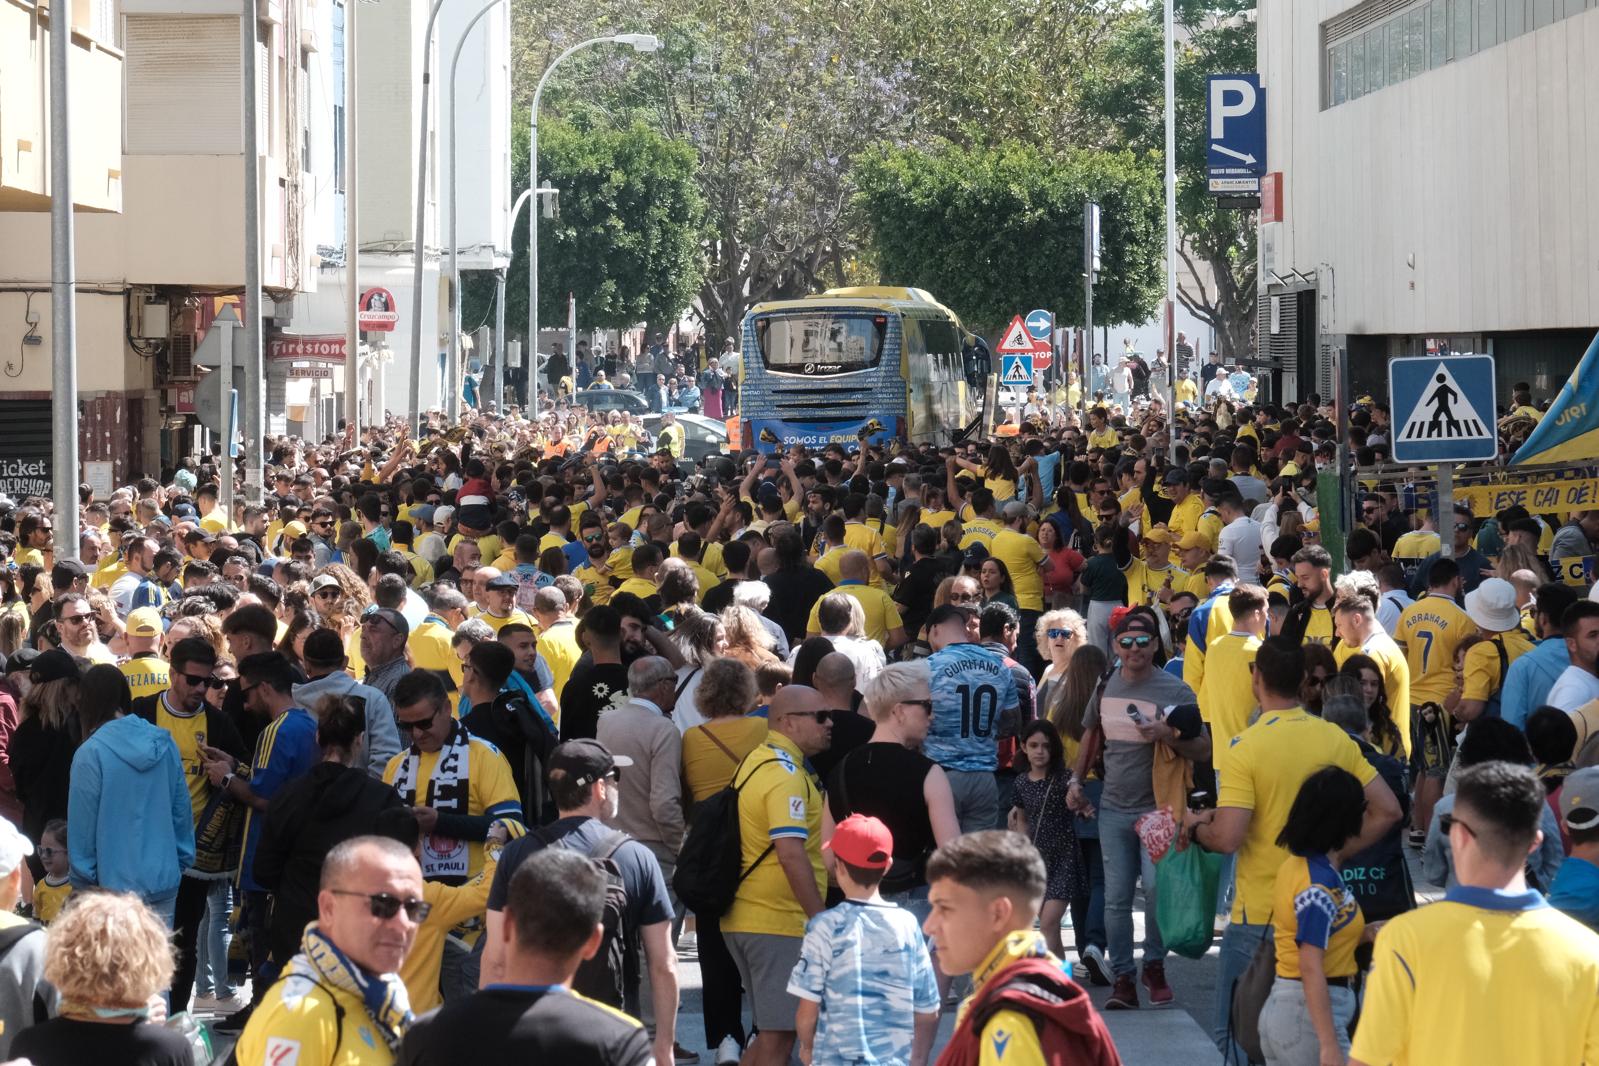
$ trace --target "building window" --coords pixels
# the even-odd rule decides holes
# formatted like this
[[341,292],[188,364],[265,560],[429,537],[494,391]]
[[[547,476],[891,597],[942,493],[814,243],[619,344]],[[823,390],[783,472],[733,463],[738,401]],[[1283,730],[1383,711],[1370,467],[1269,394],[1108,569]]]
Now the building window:
[[1443,66],[1447,60],[1447,37],[1448,33],[1446,0],[1433,0],[1428,5],[1428,24],[1430,40],[1430,68],[1438,68]]

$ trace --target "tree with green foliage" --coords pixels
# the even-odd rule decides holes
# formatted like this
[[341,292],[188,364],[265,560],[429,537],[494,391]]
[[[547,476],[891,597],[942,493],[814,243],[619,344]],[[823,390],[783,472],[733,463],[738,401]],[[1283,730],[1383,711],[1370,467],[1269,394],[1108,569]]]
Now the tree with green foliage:
[[[672,323],[697,292],[704,272],[702,249],[704,211],[693,150],[636,121],[621,129],[584,129],[546,118],[540,127],[540,180],[560,190],[558,218],[540,218],[540,320],[552,326],[566,321],[567,293],[575,294],[585,328],[629,328],[641,322]],[[528,306],[527,208],[513,233],[513,257],[507,280],[507,333],[525,334]],[[464,285],[463,323],[483,321],[492,313],[493,277],[480,272]],[[513,126],[513,188],[527,188],[529,172],[529,136],[525,114]]]
[[580,52],[548,83],[543,114],[601,125],[641,119],[693,149],[706,212],[705,273],[697,294],[699,315],[712,335],[734,335],[751,304],[866,279],[874,265],[857,261],[868,234],[858,198],[857,162],[880,144],[940,151],[945,143],[977,147],[1027,143],[1052,156],[1070,145],[1092,145],[1103,124],[1083,109],[1078,88],[1126,16],[1122,0],[880,0],[867,4],[796,0],[733,7],[711,0],[556,0],[513,8],[515,94],[525,106],[546,66],[561,50],[586,37],[626,31],[650,31],[662,37],[662,51],[648,57],[606,46]]
[[[1175,69],[1179,253],[1191,276],[1179,285],[1178,298],[1189,311],[1216,331],[1218,349],[1227,357],[1241,356],[1254,348],[1258,278],[1257,233],[1253,212],[1220,209],[1206,187],[1206,91],[1208,75],[1253,71],[1257,65],[1253,0],[1177,0],[1174,13],[1179,39]],[[1103,61],[1086,70],[1081,91],[1084,109],[1103,118],[1102,141],[1143,152],[1164,153],[1164,59],[1163,4],[1152,0],[1119,23],[1107,43]]]
[[1098,200],[1102,209],[1102,268],[1095,289],[1096,319],[1103,322],[1133,322],[1145,319],[1161,293],[1162,181],[1153,161],[1128,152],[1068,151],[1056,156],[1042,155],[1031,146],[1012,142],[992,147],[970,148],[944,144],[929,150],[885,147],[867,156],[857,168],[858,203],[869,230],[871,247],[884,282],[924,287],[949,306],[974,330],[997,333],[1011,316],[1036,306],[1056,308],[1063,322],[1081,323],[1084,304],[1083,215],[1085,201]]

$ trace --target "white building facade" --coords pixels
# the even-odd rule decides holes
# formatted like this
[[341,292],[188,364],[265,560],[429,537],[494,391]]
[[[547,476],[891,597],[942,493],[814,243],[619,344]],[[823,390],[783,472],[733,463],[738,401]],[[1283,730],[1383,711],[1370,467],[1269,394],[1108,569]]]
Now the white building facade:
[[1599,205],[1590,194],[1592,175],[1599,172],[1599,0],[1277,0],[1259,0],[1259,66],[1267,97],[1269,166],[1280,189],[1280,209],[1269,192],[1262,224],[1261,346],[1298,377],[1298,395],[1330,394],[1328,350],[1347,350],[1355,392],[1383,392],[1387,359],[1439,349],[1495,353],[1501,403],[1515,381],[1528,381],[1537,397],[1558,390],[1599,326]]

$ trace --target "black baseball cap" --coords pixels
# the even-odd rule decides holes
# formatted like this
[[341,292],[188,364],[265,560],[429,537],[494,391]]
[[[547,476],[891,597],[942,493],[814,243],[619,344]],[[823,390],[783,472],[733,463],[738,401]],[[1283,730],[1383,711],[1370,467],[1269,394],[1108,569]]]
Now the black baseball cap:
[[968,622],[976,613],[972,607],[959,604],[947,603],[934,609],[927,619],[927,628],[932,629],[952,619],[959,618],[963,623]]
[[609,774],[614,768],[633,765],[633,761],[627,756],[614,755],[600,741],[593,739],[577,739],[559,744],[550,754],[548,774],[552,782],[559,778],[568,778],[576,789],[585,788]]

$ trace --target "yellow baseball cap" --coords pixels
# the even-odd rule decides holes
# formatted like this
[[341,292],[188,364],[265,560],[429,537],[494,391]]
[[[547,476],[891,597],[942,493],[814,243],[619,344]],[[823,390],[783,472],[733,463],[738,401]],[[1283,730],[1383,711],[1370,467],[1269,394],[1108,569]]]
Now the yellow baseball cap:
[[126,621],[126,632],[129,637],[146,638],[159,636],[165,631],[158,609],[151,607],[142,607],[129,612]]
[[1195,548],[1210,549],[1210,542],[1203,534],[1196,532],[1187,532],[1178,542],[1179,550],[1187,550]]
[[1173,538],[1172,533],[1165,524],[1156,524],[1143,533],[1142,539],[1147,542],[1171,544]]

